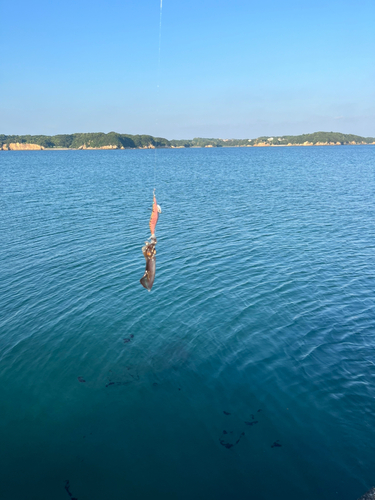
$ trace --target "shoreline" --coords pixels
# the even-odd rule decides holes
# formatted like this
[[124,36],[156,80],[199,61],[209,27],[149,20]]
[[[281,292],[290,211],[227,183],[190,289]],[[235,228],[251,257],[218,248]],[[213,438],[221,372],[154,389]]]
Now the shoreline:
[[375,144],[375,137],[365,137],[352,134],[343,134],[339,132],[327,132],[321,131],[308,134],[294,135],[287,135],[276,137],[261,136],[257,138],[249,139],[202,138],[198,137],[191,139],[174,139],[170,140],[160,137],[154,137],[150,135],[134,135],[111,132],[107,134],[101,132],[93,133],[62,134],[53,136],[35,135],[8,135],[0,134],[0,149],[5,150],[104,150],[131,149],[175,149],[229,147],[250,147],[321,146],[348,145]]
[[189,147],[181,146],[176,147],[172,146],[147,148],[143,147],[135,148],[120,148],[116,147],[92,148],[50,148],[40,147],[36,148],[33,144],[28,147],[29,145],[25,143],[25,147],[20,147],[16,149],[4,149],[0,148],[0,152],[10,151],[14,152],[15,151],[117,151],[136,150],[165,149],[205,149],[236,148],[274,148],[297,147],[315,147],[354,146],[374,146],[375,143],[338,144],[323,144],[266,144],[244,145],[222,146],[214,146],[210,145],[202,146],[193,146]]

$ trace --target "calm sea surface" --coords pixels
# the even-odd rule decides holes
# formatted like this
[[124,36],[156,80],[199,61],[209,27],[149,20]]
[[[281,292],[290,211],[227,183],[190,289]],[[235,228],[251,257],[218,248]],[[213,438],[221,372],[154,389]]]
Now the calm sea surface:
[[[202,499],[355,500],[375,483],[375,146],[339,147],[105,151],[0,152],[0,500],[175,500]],[[157,268],[154,289],[149,294],[139,283],[146,265],[140,249],[147,237],[154,182],[162,212],[157,228]]]

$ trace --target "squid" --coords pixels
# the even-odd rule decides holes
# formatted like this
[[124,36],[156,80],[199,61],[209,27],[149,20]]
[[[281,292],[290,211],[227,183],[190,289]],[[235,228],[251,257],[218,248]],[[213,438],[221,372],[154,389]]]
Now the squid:
[[144,288],[151,292],[155,277],[156,263],[156,248],[157,240],[155,234],[155,230],[161,210],[160,206],[157,203],[154,191],[153,198],[153,204],[152,211],[149,223],[150,230],[151,234],[150,241],[146,241],[144,246],[142,248],[142,252],[145,258],[146,262],[146,267],[145,272],[143,276],[140,280],[140,282]]

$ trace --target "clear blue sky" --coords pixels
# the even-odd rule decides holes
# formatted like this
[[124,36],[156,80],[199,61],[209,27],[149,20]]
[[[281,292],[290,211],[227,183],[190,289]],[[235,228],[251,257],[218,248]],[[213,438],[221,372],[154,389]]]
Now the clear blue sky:
[[0,134],[50,134],[98,131],[157,135],[171,139],[200,137],[247,138],[330,130],[375,137],[375,0],[329,0],[312,2],[271,0],[267,2],[207,0],[163,0],[159,94],[157,90],[160,0],[131,0],[116,1],[80,0],[60,2],[20,0],[1,4],[0,53]]

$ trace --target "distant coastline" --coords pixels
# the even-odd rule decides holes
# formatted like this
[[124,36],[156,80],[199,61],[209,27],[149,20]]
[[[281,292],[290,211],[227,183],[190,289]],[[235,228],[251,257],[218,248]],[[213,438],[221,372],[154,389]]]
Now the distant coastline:
[[173,149],[188,148],[241,147],[251,147],[330,146],[375,144],[375,137],[363,137],[351,134],[344,134],[336,132],[319,132],[294,136],[259,137],[255,139],[229,139],[195,138],[191,140],[173,140],[147,135],[133,135],[111,132],[107,134],[103,133],[64,134],[55,136],[7,135],[0,135],[0,151],[48,150],[105,150],[169,148]]

